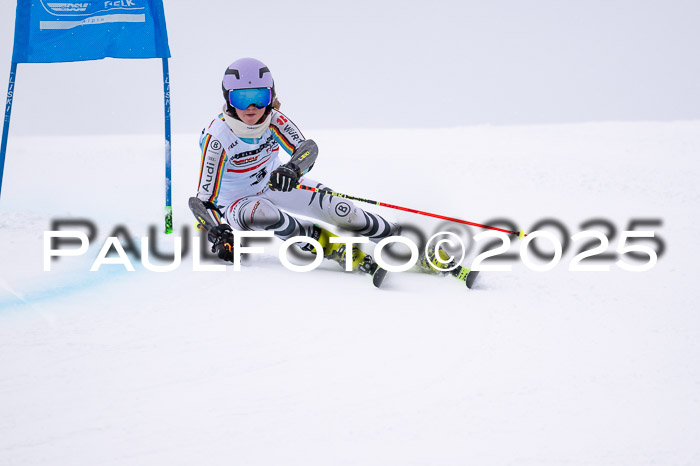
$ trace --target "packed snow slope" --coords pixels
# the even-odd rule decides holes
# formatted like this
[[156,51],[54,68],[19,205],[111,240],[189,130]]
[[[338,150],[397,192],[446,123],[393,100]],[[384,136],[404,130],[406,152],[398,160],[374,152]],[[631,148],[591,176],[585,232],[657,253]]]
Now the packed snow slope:
[[[634,219],[648,222],[632,229],[654,231],[656,239],[639,242],[662,252],[656,265],[647,272],[627,272],[615,264],[618,259],[637,265],[628,255],[583,264],[609,265],[609,272],[569,272],[571,260],[590,238],[570,242],[559,264],[548,272],[533,272],[517,258],[494,264],[513,266],[511,272],[484,272],[472,291],[451,278],[412,272],[389,274],[383,289],[374,289],[366,276],[347,274],[331,262],[305,274],[286,271],[277,257],[278,240],[266,244],[264,252],[245,259],[242,271],[196,272],[191,249],[175,271],[149,272],[132,254],[133,272],[113,263],[88,271],[111,232],[137,247],[153,225],[159,251],[173,251],[176,236],[189,238],[194,221],[186,206],[197,182],[199,161],[198,134],[173,137],[174,236],[162,235],[163,145],[161,136],[10,138],[0,209],[0,464],[7,465],[395,465],[605,465],[700,464],[697,441],[700,436],[700,316],[698,312],[698,237],[700,121],[667,123],[618,123],[509,127],[483,126],[437,130],[370,130],[307,132],[322,149],[312,177],[341,192],[482,223],[507,218],[527,232],[544,219],[555,219],[569,237],[585,229],[598,229],[611,239],[606,252],[615,254],[622,233]],[[93,221],[97,229],[86,254],[53,260],[49,272],[43,270],[44,233],[56,219]],[[446,227],[442,221],[365,204],[368,209],[431,234]],[[471,241],[465,265],[469,265],[485,243]],[[550,223],[542,228],[563,240],[562,232]],[[518,254],[521,243],[514,239],[509,252]],[[474,228],[461,234],[466,238],[481,232]]]

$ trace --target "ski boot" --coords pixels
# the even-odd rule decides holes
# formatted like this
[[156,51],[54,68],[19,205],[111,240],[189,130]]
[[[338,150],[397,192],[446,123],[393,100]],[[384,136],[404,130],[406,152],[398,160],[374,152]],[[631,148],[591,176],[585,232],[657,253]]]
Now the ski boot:
[[443,275],[448,273],[466,284],[467,288],[472,288],[474,282],[479,273],[478,271],[472,271],[468,268],[457,265],[454,260],[450,260],[448,254],[443,249],[439,248],[436,255],[435,246],[429,246],[427,251],[419,256],[418,264],[424,270],[430,273]]
[[[331,243],[329,238],[338,236],[324,229],[314,225],[311,237],[320,243],[323,249],[324,258],[336,262],[345,270],[347,257],[347,248],[345,243]],[[373,282],[376,287],[380,287],[387,270],[382,269],[373,259],[370,255],[362,251],[357,247],[353,247],[351,260],[352,266],[352,271],[357,271],[368,274],[373,277]],[[316,253],[315,248],[309,244],[301,249]]]

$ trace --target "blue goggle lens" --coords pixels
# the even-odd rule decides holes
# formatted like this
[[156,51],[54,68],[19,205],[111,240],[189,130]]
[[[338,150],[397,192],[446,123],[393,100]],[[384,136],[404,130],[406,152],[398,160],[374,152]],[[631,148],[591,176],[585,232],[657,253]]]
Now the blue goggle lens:
[[229,91],[229,101],[232,106],[240,110],[246,110],[251,104],[259,108],[263,108],[269,106],[272,100],[272,93],[270,88],[255,88],[251,89],[241,89]]

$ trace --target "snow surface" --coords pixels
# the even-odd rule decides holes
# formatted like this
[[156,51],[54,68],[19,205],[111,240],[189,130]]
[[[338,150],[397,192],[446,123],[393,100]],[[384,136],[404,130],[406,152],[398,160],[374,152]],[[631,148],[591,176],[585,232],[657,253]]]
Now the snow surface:
[[[700,412],[700,324],[697,281],[698,233],[700,121],[665,123],[610,123],[509,127],[480,126],[434,130],[309,131],[322,150],[312,176],[341,192],[480,222],[505,216],[526,230],[544,217],[560,218],[573,236],[587,219],[608,218],[619,230],[608,249],[612,252],[631,218],[655,218],[664,221],[654,232],[665,241],[666,251],[651,272],[623,272],[610,260],[611,272],[568,272],[575,244],[553,271],[536,273],[515,261],[512,272],[483,273],[475,289],[467,290],[452,278],[410,272],[390,275],[383,290],[374,289],[366,276],[347,274],[330,262],[307,274],[285,270],[275,255],[279,241],[266,245],[266,253],[248,258],[241,272],[193,272],[190,253],[176,271],[161,273],[106,264],[94,274],[88,270],[110,231],[122,224],[136,242],[153,225],[162,230],[163,153],[161,136],[10,137],[0,213],[0,464],[5,465],[329,465],[606,465],[699,464]],[[50,272],[42,271],[43,232],[58,218],[89,218],[100,228],[87,255],[55,261]],[[185,202],[195,189],[199,159],[196,134],[173,137],[173,185],[175,232],[181,235],[194,224]],[[363,207],[432,232],[445,225],[437,220],[373,206]],[[172,248],[173,238],[158,234],[159,248]]]

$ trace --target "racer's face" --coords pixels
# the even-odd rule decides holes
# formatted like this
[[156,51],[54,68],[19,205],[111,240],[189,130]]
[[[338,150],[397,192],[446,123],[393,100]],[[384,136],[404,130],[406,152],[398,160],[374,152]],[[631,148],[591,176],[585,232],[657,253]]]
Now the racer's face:
[[258,122],[265,112],[265,108],[257,108],[255,105],[251,104],[246,110],[235,109],[237,115],[245,124],[250,125],[254,125]]

